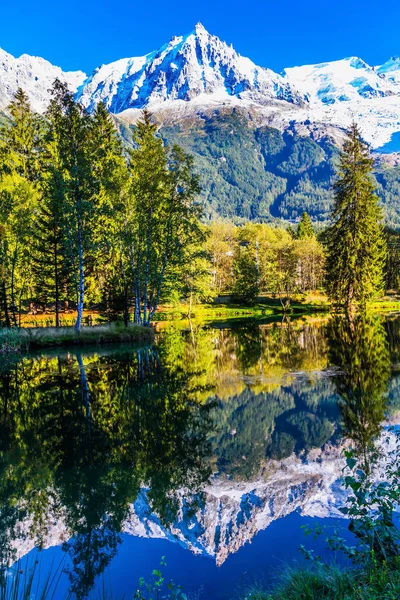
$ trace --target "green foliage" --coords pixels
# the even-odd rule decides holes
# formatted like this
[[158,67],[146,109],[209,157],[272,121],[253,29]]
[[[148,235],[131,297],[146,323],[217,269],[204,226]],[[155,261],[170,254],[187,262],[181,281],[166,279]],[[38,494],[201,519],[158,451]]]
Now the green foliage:
[[373,568],[382,566],[395,571],[400,565],[400,532],[395,522],[394,516],[400,501],[400,473],[399,469],[400,439],[398,435],[396,447],[388,452],[388,461],[385,467],[384,480],[377,483],[373,481],[369,472],[359,463],[353,450],[345,451],[346,463],[344,482],[350,493],[347,505],[340,510],[350,521],[349,528],[358,540],[358,544],[354,546],[349,546],[341,539],[336,537],[330,540],[331,546],[344,551],[354,563]]
[[235,296],[245,303],[252,304],[256,302],[259,291],[259,269],[257,261],[257,249],[252,244],[244,242],[239,242],[234,260],[234,268],[235,284],[233,291]]
[[135,592],[133,598],[136,600],[186,600],[187,596],[182,592],[182,588],[174,583],[173,581],[165,582],[165,578],[162,574],[161,568],[168,566],[163,556],[160,563],[160,569],[154,569],[152,573],[152,577],[150,581],[147,581],[143,578],[139,579],[138,588]]
[[332,223],[327,234],[327,290],[333,304],[351,309],[357,306],[365,309],[366,303],[381,293],[383,289],[383,271],[386,255],[386,247],[382,229],[382,212],[378,204],[378,199],[374,192],[374,184],[371,177],[373,162],[369,155],[366,145],[362,142],[358,128],[354,123],[349,132],[340,160],[340,178],[335,184],[335,202],[332,214]]
[[304,212],[301,218],[297,229],[297,233],[296,237],[301,240],[303,239],[312,238],[315,234],[311,219],[307,212]]
[[232,293],[243,302],[254,303],[258,295],[268,293],[278,297],[284,310],[288,310],[294,292],[315,290],[321,286],[324,262],[324,253],[323,248],[314,235],[303,239],[294,239],[290,232],[284,229],[265,224],[248,223],[241,226],[223,225],[218,222],[211,226],[208,245],[211,261],[214,271],[213,285],[217,288],[219,293]]
[[333,164],[338,151],[325,139],[319,144],[310,138],[288,133],[284,134],[270,127],[255,128],[247,115],[238,109],[231,110],[221,110],[201,120],[190,121],[161,128],[161,134],[168,143],[177,143],[194,156],[202,187],[202,196],[206,205],[206,218],[219,216],[235,220],[252,219],[270,220],[274,217],[297,219],[305,210],[320,220],[326,220],[331,206],[331,195],[330,190],[334,175]]
[[387,256],[385,272],[385,281],[386,289],[390,290],[395,289],[399,289],[400,285],[400,232],[388,229],[385,231],[387,250]]
[[38,177],[39,137],[40,126],[38,118],[32,112],[26,95],[19,89],[9,108],[13,120],[5,122],[0,131],[0,323],[6,326],[17,325],[17,313],[20,309],[22,300],[31,282],[31,273],[29,268],[30,248],[33,237],[35,213],[37,209],[38,197],[36,182]]

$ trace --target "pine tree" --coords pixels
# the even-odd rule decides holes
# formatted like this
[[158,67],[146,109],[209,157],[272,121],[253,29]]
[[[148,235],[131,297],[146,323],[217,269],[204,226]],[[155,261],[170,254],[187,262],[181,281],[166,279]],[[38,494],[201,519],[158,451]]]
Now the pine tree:
[[123,315],[126,325],[129,317],[129,286],[127,273],[128,266],[123,258],[121,236],[121,231],[124,226],[122,217],[124,200],[127,193],[129,177],[126,158],[121,140],[113,120],[103,103],[99,103],[96,107],[90,121],[90,146],[89,151],[92,174],[95,185],[93,202],[96,206],[96,218],[93,222],[92,231],[91,258],[98,297],[103,307],[103,313],[111,319]]
[[301,217],[297,230],[296,238],[301,240],[313,237],[315,236],[315,234],[311,219],[307,212],[304,212]]
[[372,173],[373,161],[370,157],[367,146],[361,139],[357,124],[352,124],[340,158],[340,171],[339,178],[335,185],[335,201],[331,217],[332,221],[327,237],[327,247],[328,253],[326,266],[328,294],[333,304],[351,310],[358,308],[365,309],[366,303],[383,291],[383,270],[385,262],[386,250],[382,224],[382,212],[375,194]]
[[36,221],[35,236],[32,250],[34,259],[32,268],[35,278],[36,299],[44,305],[54,301],[56,327],[60,327],[60,303],[68,299],[68,275],[71,265],[67,258],[68,254],[65,216],[67,204],[67,175],[63,161],[62,140],[64,136],[63,113],[62,105],[64,96],[68,93],[66,85],[56,80],[52,89],[52,97],[46,113],[46,128],[43,141],[43,150],[40,162],[40,180],[41,200],[38,207],[38,213]]
[[193,173],[193,160],[176,145],[170,150],[157,135],[157,127],[152,121],[150,114],[145,110],[142,120],[138,124],[134,135],[135,147],[130,156],[130,189],[124,209],[125,246],[131,267],[134,304],[134,318],[136,323],[149,325],[159,303],[169,274],[175,273],[184,268],[186,256],[184,249],[189,242],[193,243],[202,236],[199,219],[202,208],[195,200],[199,191],[198,177]]
[[38,200],[37,179],[37,168],[40,151],[40,121],[32,111],[26,94],[19,88],[8,108],[11,118],[0,130],[1,149],[0,154],[0,221],[1,225],[0,240],[0,292],[3,317],[7,327],[11,324],[11,314],[13,324],[17,326],[17,315],[26,296],[31,283],[30,252],[34,220]]
[[66,245],[73,275],[76,293],[77,311],[77,317],[75,327],[78,332],[81,328],[83,312],[85,301],[86,278],[88,266],[88,260],[93,239],[92,230],[96,219],[95,188],[95,180],[91,170],[90,141],[90,116],[79,103],[75,102],[73,95],[66,85],[56,79],[52,91],[52,99],[50,107],[51,114],[54,118],[54,151],[58,157],[59,163],[54,176],[59,179],[59,186],[56,191],[62,192],[64,229],[66,238]]
[[39,116],[32,111],[28,97],[20,87],[15,94],[13,99],[7,109],[10,116],[10,120],[2,130],[2,137],[4,140],[7,148],[9,165],[12,170],[28,180],[33,182],[37,180],[39,171],[38,164],[41,147],[41,136],[42,122]]

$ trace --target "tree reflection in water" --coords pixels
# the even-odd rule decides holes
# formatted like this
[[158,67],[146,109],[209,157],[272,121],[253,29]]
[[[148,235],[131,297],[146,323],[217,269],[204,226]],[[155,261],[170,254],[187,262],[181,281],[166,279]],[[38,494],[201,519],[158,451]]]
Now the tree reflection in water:
[[[242,481],[258,477],[270,460],[282,461],[294,454],[305,461],[310,451],[338,438],[337,422],[341,421],[344,434],[352,439],[366,463],[379,433],[387,403],[387,385],[390,375],[390,351],[397,353],[399,333],[389,322],[385,328],[379,316],[350,319],[335,317],[329,321],[276,323],[268,325],[251,324],[237,328],[210,328],[193,325],[185,332],[171,326],[160,333],[154,348],[87,351],[24,357],[0,371],[0,560],[4,570],[15,558],[15,549],[28,537],[39,548],[46,545],[53,523],[60,523],[64,550],[69,557],[70,589],[77,598],[85,598],[118,549],[122,528],[138,495],[144,493],[150,508],[167,527],[175,518],[184,496],[185,511],[195,511],[204,499],[202,492],[212,473]],[[328,365],[339,368],[333,377],[325,375]]]
[[[13,547],[27,534],[39,548],[43,545],[50,524],[59,518],[66,527],[63,549],[70,555],[72,566],[70,571],[71,591],[78,598],[86,597],[96,578],[102,572],[115,554],[120,538],[121,527],[129,512],[129,506],[136,498],[143,484],[149,488],[147,498],[151,507],[165,524],[172,520],[178,507],[177,490],[186,489],[188,500],[196,497],[210,474],[210,446],[207,436],[210,426],[210,407],[192,397],[201,391],[193,382],[194,373],[171,371],[161,365],[158,355],[152,348],[144,348],[127,354],[106,356],[73,354],[51,358],[26,358],[2,375],[0,382],[2,403],[0,429],[1,440],[0,527],[1,563],[4,569],[15,557]],[[20,527],[25,522],[28,531]]]
[[388,400],[387,394],[391,368],[390,351],[387,334],[381,317],[376,315],[361,314],[355,315],[338,316],[331,319],[328,329],[330,363],[339,369],[335,381],[340,398],[341,417],[344,435],[352,440],[355,450],[360,457],[364,468],[369,471],[371,462],[377,459],[376,440],[381,431]]

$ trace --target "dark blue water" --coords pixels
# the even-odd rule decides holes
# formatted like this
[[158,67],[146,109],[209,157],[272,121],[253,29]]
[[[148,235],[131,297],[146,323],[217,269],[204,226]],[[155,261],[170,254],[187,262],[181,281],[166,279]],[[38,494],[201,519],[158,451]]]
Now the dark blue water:
[[368,456],[385,424],[385,416],[400,409],[400,378],[395,368],[400,362],[400,321],[373,316],[349,322],[340,318],[259,325],[253,322],[235,327],[167,329],[158,336],[155,347],[56,351],[20,357],[0,369],[0,568],[12,567],[9,573],[15,578],[17,568],[24,576],[34,571],[34,589],[39,593],[50,579],[56,600],[100,598],[104,589],[115,599],[132,597],[141,577],[150,582],[164,555],[167,564],[161,570],[166,582],[174,580],[192,600],[228,600],[237,598],[253,583],[271,584],[283,568],[294,561],[303,564],[300,544],[330,560],[344,560],[326,552],[325,534],[316,538],[304,536],[302,525],[338,526],[343,537],[348,538],[346,521],[333,518],[346,500],[340,479],[344,465],[343,442],[348,439],[360,456]]
[[[102,584],[117,597],[130,597],[141,576],[150,581],[153,568],[158,568],[161,557],[165,556],[167,566],[163,569],[163,573],[168,581],[172,580],[182,586],[189,598],[197,598],[201,600],[226,600],[239,597],[252,585],[270,586],[279,576],[283,568],[294,561],[299,565],[309,564],[298,549],[301,544],[313,549],[317,555],[328,561],[345,563],[344,559],[327,550],[323,535],[315,540],[303,534],[303,526],[314,528],[317,524],[326,526],[329,531],[336,529],[348,540],[352,539],[347,530],[346,523],[343,519],[322,519],[306,517],[294,513],[272,523],[268,529],[257,534],[251,543],[246,543],[239,551],[232,555],[219,568],[211,557],[197,556],[178,544],[170,541],[154,539],[145,539],[124,534],[117,555],[102,577]],[[68,566],[65,556],[60,547],[55,547],[39,553],[36,549],[28,554],[20,564],[21,569],[31,568],[35,560],[39,560],[43,571],[50,570],[55,572],[58,565]],[[60,580],[57,598],[68,594],[69,578],[64,574]],[[90,598],[98,598],[98,591],[91,594]]]

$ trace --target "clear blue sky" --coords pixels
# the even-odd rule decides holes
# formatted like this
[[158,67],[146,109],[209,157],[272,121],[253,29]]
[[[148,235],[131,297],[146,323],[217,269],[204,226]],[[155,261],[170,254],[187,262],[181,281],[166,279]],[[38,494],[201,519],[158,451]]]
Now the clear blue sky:
[[0,12],[0,47],[16,56],[24,53],[42,56],[65,70],[81,69],[89,73],[97,66],[120,58],[141,55],[156,49],[175,35],[185,34],[192,30],[197,21],[201,21],[208,30],[234,46],[236,50],[260,65],[269,67],[279,72],[286,66],[327,61],[354,55],[359,56],[371,64],[380,64],[393,55],[400,55],[400,0],[209,0],[187,1],[87,0],[3,0]]

